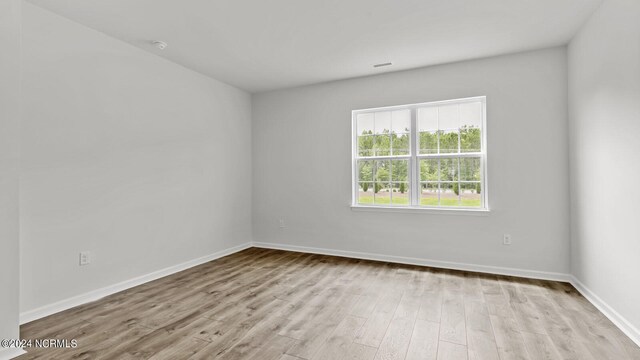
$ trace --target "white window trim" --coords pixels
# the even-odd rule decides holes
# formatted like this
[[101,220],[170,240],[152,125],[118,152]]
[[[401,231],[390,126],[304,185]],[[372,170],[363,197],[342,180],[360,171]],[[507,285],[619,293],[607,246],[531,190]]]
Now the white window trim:
[[[356,210],[376,211],[383,210],[389,210],[402,212],[406,210],[412,211],[417,210],[423,212],[443,214],[459,213],[485,213],[490,211],[489,202],[489,192],[487,146],[487,116],[486,95],[466,98],[384,107],[352,110],[352,192],[351,209]],[[417,126],[417,108],[433,106],[440,106],[453,103],[459,104],[468,102],[482,102],[482,110],[481,152],[445,154],[417,154],[418,135]],[[430,158],[459,158],[468,156],[481,157],[481,181],[482,186],[481,207],[443,206],[426,206],[414,205],[419,203],[419,189],[420,185],[419,170],[419,159]],[[357,157],[357,128],[356,119],[358,114],[383,111],[406,109],[410,110],[411,116],[410,143],[411,155],[405,156],[381,156]],[[409,169],[411,205],[392,205],[358,204],[358,197],[359,187],[357,161],[364,159],[379,160],[384,159],[409,160]]]

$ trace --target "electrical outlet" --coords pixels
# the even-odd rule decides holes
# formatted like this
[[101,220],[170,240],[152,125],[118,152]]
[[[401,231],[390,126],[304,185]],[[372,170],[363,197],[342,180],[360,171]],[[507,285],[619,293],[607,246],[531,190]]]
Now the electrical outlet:
[[512,243],[512,238],[510,234],[504,234],[503,239],[503,245],[511,245]]
[[279,228],[285,228],[285,223],[284,219],[279,219]]
[[90,264],[91,260],[91,255],[89,251],[83,251],[79,253],[79,265],[81,266]]

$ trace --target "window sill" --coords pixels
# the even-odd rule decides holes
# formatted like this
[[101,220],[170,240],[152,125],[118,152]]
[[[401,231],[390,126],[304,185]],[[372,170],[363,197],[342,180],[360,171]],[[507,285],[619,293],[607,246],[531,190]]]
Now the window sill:
[[490,216],[490,209],[481,209],[459,208],[438,208],[416,207],[406,207],[384,206],[374,206],[350,205],[352,211],[377,212],[409,213],[433,214],[444,215],[454,215],[477,216]]

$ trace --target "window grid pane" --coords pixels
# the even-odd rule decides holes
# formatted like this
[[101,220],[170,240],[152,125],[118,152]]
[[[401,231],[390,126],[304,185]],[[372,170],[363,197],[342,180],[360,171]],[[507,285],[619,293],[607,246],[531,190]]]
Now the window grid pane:
[[358,204],[373,204],[373,183],[371,182],[359,182],[358,200]]
[[444,158],[424,158],[420,159],[420,190],[421,188],[419,203],[422,206],[463,207],[482,207],[481,190],[482,185],[480,180],[481,162],[481,157],[446,157]]
[[474,98],[430,104],[413,105],[359,114],[354,119],[363,119],[363,125],[355,124],[356,157],[368,160],[356,160],[356,203],[395,206],[450,207],[481,208],[485,206],[484,191],[484,152],[482,141],[485,98]]

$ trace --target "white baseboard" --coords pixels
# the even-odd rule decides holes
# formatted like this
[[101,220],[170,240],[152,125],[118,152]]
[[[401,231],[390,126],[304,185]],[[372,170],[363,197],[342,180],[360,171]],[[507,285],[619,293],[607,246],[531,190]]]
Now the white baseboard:
[[144,275],[115,284],[62,300],[45,306],[24,312],[20,314],[20,324],[24,324],[53,314],[77,306],[100,299],[104,297],[169,275],[170,275],[207,262],[238,252],[251,247],[251,243],[247,243],[230,248],[176,265],[172,266]]
[[566,282],[571,282],[571,275],[567,274],[532,270],[471,264],[425,259],[358,252],[320,248],[261,242],[253,242],[254,247],[274,249],[336,256],[379,261],[424,266],[447,269],[469,271],[502,275]]
[[26,352],[23,348],[19,348],[15,347],[16,348],[6,348],[0,349],[0,360],[9,360],[19,356],[26,353]]
[[571,276],[571,282],[574,287],[590,302],[622,331],[634,342],[640,347],[640,330],[632,324],[603,300],[588,288],[574,276]]

